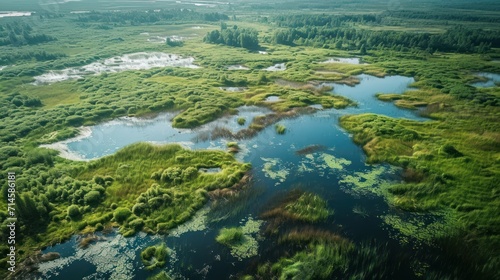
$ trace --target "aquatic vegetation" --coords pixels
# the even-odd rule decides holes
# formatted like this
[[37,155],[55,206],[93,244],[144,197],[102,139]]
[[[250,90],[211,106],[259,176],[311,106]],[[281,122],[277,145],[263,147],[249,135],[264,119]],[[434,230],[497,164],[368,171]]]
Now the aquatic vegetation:
[[297,200],[293,202],[288,204],[284,207],[286,212],[297,218],[295,219],[310,222],[316,222],[320,221],[325,220],[328,216],[333,214],[333,211],[327,209],[327,203],[317,195],[310,193],[303,193]]
[[262,267],[258,269],[259,276],[268,279],[273,276],[279,279],[330,279],[335,272],[344,273],[348,267],[348,254],[353,248],[352,244],[348,243],[321,243],[317,244],[310,244],[306,250],[297,253],[293,256],[289,258],[282,258],[276,263]]
[[272,221],[268,225],[268,229],[272,231],[280,224],[288,220],[305,222],[310,223],[314,223],[323,221],[327,219],[327,217],[334,214],[333,210],[328,209],[326,201],[316,194],[293,190],[278,205],[278,206],[261,214],[261,217]]
[[352,210],[353,212],[354,213],[359,215],[363,217],[364,217],[364,218],[369,216],[369,214],[366,209],[361,206],[357,205],[355,206],[354,206]]
[[299,228],[295,228],[280,235],[279,239],[279,243],[303,244],[304,243],[308,244],[311,242],[332,243],[349,242],[344,238],[340,236],[340,235],[327,230],[323,230],[310,227],[301,227]]
[[173,229],[168,232],[169,236],[179,237],[183,234],[188,232],[201,231],[205,230],[207,227],[207,216],[210,211],[210,207],[207,206],[197,211],[190,220],[177,226],[177,227]]
[[335,173],[343,172],[345,171],[345,167],[351,164],[350,160],[344,158],[340,158],[328,153],[318,152],[312,153],[307,153],[301,161],[297,169],[298,172],[314,172],[320,176],[324,176],[326,174],[333,173],[335,170]]
[[217,242],[229,247],[232,255],[240,260],[251,257],[256,256],[258,252],[258,240],[259,236],[258,233],[262,224],[262,221],[256,220],[250,217],[242,227],[225,228],[221,229],[218,236],[216,238]]
[[169,255],[169,248],[167,248],[165,244],[159,244],[161,245],[147,247],[141,252],[140,257],[141,255],[141,260],[145,266],[147,270],[151,270],[165,266],[167,260]]
[[246,123],[246,119],[244,117],[240,117],[237,119],[237,123],[240,125],[244,125]]
[[314,144],[298,150],[295,153],[298,155],[303,156],[321,151],[322,150],[326,149],[326,147],[322,145]]
[[276,132],[279,134],[284,134],[286,130],[286,127],[285,126],[281,124],[277,124],[275,127]]
[[345,166],[352,164],[350,163],[352,162],[348,160],[343,158],[337,158],[332,155],[324,153],[320,155],[328,166],[328,167],[332,169],[343,170]]
[[358,195],[365,195],[370,194],[381,195],[385,190],[385,188],[381,186],[389,182],[382,177],[388,174],[395,174],[397,168],[380,165],[378,166],[374,166],[365,171],[355,172],[351,175],[347,175],[343,176],[339,183],[342,189],[347,192]]
[[163,271],[153,276],[148,278],[148,280],[173,280],[173,278],[168,275],[167,272]]
[[448,230],[452,228],[453,224],[453,220],[452,217],[420,214],[412,215],[409,217],[402,217],[399,215],[392,215],[390,214],[381,216],[382,220],[393,230],[391,234],[393,238],[398,240],[403,243],[407,243],[411,241],[419,243],[426,243],[428,244],[433,242],[441,236]]
[[283,166],[280,159],[276,158],[264,158],[260,157],[264,162],[263,169],[261,170],[265,173],[266,177],[268,177],[274,180],[278,180],[280,181],[276,183],[277,186],[280,182],[284,182],[289,174],[289,169]]
[[232,228],[224,228],[220,230],[218,236],[216,237],[216,241],[224,245],[229,246],[233,246],[237,244],[242,242],[243,236],[243,232],[241,228],[234,227]]

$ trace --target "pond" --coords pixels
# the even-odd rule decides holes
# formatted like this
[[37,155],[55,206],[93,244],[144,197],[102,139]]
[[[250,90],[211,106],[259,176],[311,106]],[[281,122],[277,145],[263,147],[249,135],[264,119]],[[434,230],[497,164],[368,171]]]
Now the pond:
[[476,87],[493,87],[497,84],[495,83],[500,83],[500,74],[492,73],[478,73],[477,75],[483,78],[484,78],[488,79],[486,81],[478,82],[473,83],[472,85]]
[[360,58],[349,58],[333,57],[335,58],[330,58],[324,61],[320,62],[321,63],[336,63],[353,64],[365,64],[367,63],[362,63]]
[[0,11],[0,18],[7,17],[14,17],[27,16],[31,16],[32,14],[32,12],[18,11]]
[[247,67],[242,65],[231,65],[227,66],[227,69],[230,70],[249,70],[251,69]]
[[178,55],[159,52],[138,52],[109,58],[79,67],[73,67],[60,70],[51,70],[46,73],[39,76],[34,76],[35,80],[34,85],[38,85],[58,82],[71,79],[76,79],[81,78],[86,75],[96,75],[104,73],[108,73],[119,72],[129,70],[140,70],[149,69],[157,67],[174,67],[201,68],[194,64],[194,57],[182,57]]
[[285,63],[278,63],[280,64],[276,64],[272,66],[268,67],[263,70],[268,71],[273,71],[271,72],[280,71],[284,71],[286,70],[286,66]]
[[[360,104],[357,108],[319,110],[314,113],[279,121],[287,128],[284,135],[277,134],[273,126],[264,129],[256,137],[238,142],[241,150],[236,156],[240,160],[251,163],[253,179],[250,188],[244,191],[244,199],[219,209],[222,214],[209,212],[209,205],[199,210],[193,219],[175,229],[167,236],[147,236],[141,233],[131,238],[123,238],[120,234],[112,233],[86,249],[79,249],[76,236],[64,243],[45,249],[44,252],[60,252],[62,258],[42,264],[36,277],[43,279],[83,279],[109,278],[120,279],[145,279],[155,273],[146,270],[139,259],[140,250],[163,241],[175,252],[164,270],[177,279],[227,279],[246,269],[257,259],[273,258],[273,250],[277,245],[276,240],[265,239],[257,232],[251,236],[255,242],[256,253],[249,256],[237,256],[226,247],[217,243],[214,239],[221,228],[249,224],[258,220],[259,214],[271,204],[291,190],[296,189],[317,193],[326,200],[335,214],[317,226],[338,232],[357,243],[375,239],[393,253],[413,252],[411,246],[402,247],[399,242],[391,237],[395,231],[385,223],[383,218],[393,213],[382,198],[373,194],[381,184],[398,181],[400,170],[387,165],[366,165],[364,152],[339,125],[338,120],[341,115],[374,112],[394,117],[423,121],[415,112],[397,108],[393,104],[380,101],[373,96],[377,93],[401,93],[408,89],[414,78],[398,76],[378,78],[367,75],[359,75],[360,84],[354,87],[334,84],[332,93],[349,97]],[[198,135],[215,127],[226,127],[234,132],[248,125],[253,117],[269,113],[267,109],[251,106],[238,108],[239,114],[225,117],[194,130],[172,128],[170,120],[175,113],[161,114],[152,119],[123,118],[89,128],[91,133],[77,139],[70,139],[64,142],[69,152],[83,159],[93,159],[114,153],[120,148],[137,141],[148,141],[160,143],[180,143],[193,149],[225,149],[228,139],[210,140],[199,140]],[[403,264],[396,274],[401,279],[411,279],[409,264]],[[244,126],[237,125],[237,117],[243,117],[247,120]],[[399,260],[395,258],[388,261],[394,264]],[[298,154],[298,150],[311,152]],[[221,219],[208,219],[214,215]]]

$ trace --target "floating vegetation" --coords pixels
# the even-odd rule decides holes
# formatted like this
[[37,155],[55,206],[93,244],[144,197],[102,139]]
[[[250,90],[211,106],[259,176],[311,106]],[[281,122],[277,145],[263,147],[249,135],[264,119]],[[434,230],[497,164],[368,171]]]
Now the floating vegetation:
[[261,157],[261,159],[265,162],[262,170],[265,174],[265,176],[270,178],[274,180],[278,180],[280,181],[274,185],[279,185],[279,182],[284,182],[289,174],[289,169],[285,168],[282,164],[280,159],[278,158],[265,158]]
[[246,123],[246,119],[243,117],[238,117],[237,119],[237,123],[240,125],[244,125]]
[[[95,273],[89,275],[88,279],[100,279],[105,277],[111,279],[132,279],[134,275],[134,264],[136,257],[136,251],[129,248],[136,248],[141,251],[144,246],[143,242],[145,239],[153,241],[161,239],[159,236],[149,236],[141,232],[137,237],[127,238],[119,234],[107,237],[107,239],[96,243],[84,250],[77,250],[78,244],[74,243],[75,252],[73,255],[38,264],[38,270],[41,274],[43,279],[48,279],[55,275],[65,268],[71,266],[74,262],[85,261],[95,266]],[[175,254],[172,250],[172,259],[175,258]]]
[[321,146],[317,146],[317,147],[313,145],[312,147],[306,147],[304,152],[305,154],[303,159],[298,165],[297,171],[300,173],[309,172],[315,172],[319,176],[323,176],[326,174],[331,173],[334,169],[337,173],[346,169],[344,168],[352,163],[350,160],[343,158],[338,158],[331,154],[325,153],[307,153],[307,150],[322,149],[324,148]]
[[382,166],[376,166],[367,171],[356,172],[352,175],[348,175],[344,176],[342,180],[339,181],[340,186],[345,192],[357,195],[365,195],[370,194],[381,195],[384,190],[385,189],[380,186],[389,182],[383,178],[383,174],[394,174],[398,168],[394,167],[389,167],[380,165]]
[[230,248],[231,252],[231,255],[241,260],[245,258],[256,256],[258,251],[258,242],[257,240],[259,237],[258,233],[263,221],[253,220],[250,216],[244,226],[240,227],[226,228],[221,229],[218,236],[216,237],[216,241]]
[[276,124],[275,129],[278,134],[284,134],[286,131],[286,127],[284,125],[280,124]]
[[309,154],[310,154],[321,151],[321,150],[325,150],[326,148],[324,145],[314,144],[298,150],[295,153],[298,155],[303,156]]
[[352,162],[349,160],[342,158],[337,158],[334,156],[329,154],[323,153],[319,156],[321,156],[326,164],[332,169],[343,170],[345,166],[350,165]]
[[169,232],[169,236],[173,236],[178,237],[183,234],[189,232],[204,231],[207,227],[207,215],[210,211],[210,207],[206,206],[196,212],[190,220],[180,225],[174,229]]
[[148,247],[141,252],[140,257],[141,255],[141,260],[145,266],[147,270],[151,270],[165,266],[166,262],[168,258],[170,249],[166,247],[165,243],[160,245]]
[[389,228],[391,237],[397,240],[402,244],[406,244],[413,240],[418,243],[430,243],[438,237],[442,235],[451,228],[451,222],[449,217],[436,217],[435,215],[423,214],[413,214],[409,217],[405,218],[395,214],[388,214],[380,217]]

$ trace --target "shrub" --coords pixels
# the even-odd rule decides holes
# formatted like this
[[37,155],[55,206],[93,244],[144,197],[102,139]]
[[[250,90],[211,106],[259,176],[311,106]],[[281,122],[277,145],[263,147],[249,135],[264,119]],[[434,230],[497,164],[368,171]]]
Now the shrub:
[[121,223],[122,223],[133,213],[127,208],[123,207],[119,207],[114,211],[113,216],[116,222]]
[[101,198],[101,194],[99,191],[93,190],[84,195],[84,203],[87,205],[95,205],[99,203]]
[[240,117],[237,119],[237,123],[240,125],[244,125],[246,123],[246,119],[242,117]]
[[79,217],[81,213],[79,207],[76,205],[72,205],[67,208],[67,213],[70,218],[74,220],[75,219]]

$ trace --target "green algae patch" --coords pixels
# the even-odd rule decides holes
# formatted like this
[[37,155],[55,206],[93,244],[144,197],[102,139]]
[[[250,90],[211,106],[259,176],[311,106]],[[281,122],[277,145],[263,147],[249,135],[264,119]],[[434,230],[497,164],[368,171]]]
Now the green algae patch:
[[333,155],[328,153],[320,152],[315,152],[304,155],[297,168],[297,172],[302,173],[308,173],[313,172],[320,176],[324,176],[329,173],[331,174],[333,171],[337,172],[344,172],[346,167],[352,163],[350,160]]
[[169,232],[169,236],[179,237],[183,234],[189,232],[203,231],[203,230],[207,229],[207,215],[210,211],[210,207],[206,206],[205,207],[196,212],[190,220],[178,226]]
[[398,168],[393,167],[383,166],[382,165],[373,167],[366,171],[354,172],[354,174],[344,176],[339,182],[343,190],[349,193],[357,195],[364,195],[369,194],[382,195],[386,188],[389,183],[386,179],[383,178],[383,175],[390,174],[394,174]]
[[243,226],[237,227],[228,228],[224,228],[220,230],[218,236],[216,237],[216,241],[230,248],[231,254],[232,256],[241,260],[245,258],[249,258],[257,255],[258,251],[258,239],[260,238],[259,231],[261,226],[263,222],[259,220],[255,220],[250,217]]
[[343,170],[344,168],[352,163],[351,161],[343,158],[337,158],[334,156],[329,154],[323,153],[320,155],[326,164],[329,168],[339,170]]
[[265,174],[265,176],[278,181],[275,185],[279,185],[281,183],[285,181],[290,172],[288,168],[284,167],[280,159],[278,158],[265,158],[261,157],[261,159],[265,162],[262,170]]
[[419,213],[421,214],[412,214],[407,217],[403,217],[397,214],[392,214],[384,215],[380,217],[383,221],[389,231],[390,236],[403,244],[407,244],[414,241],[416,245],[425,244],[432,244],[435,240],[444,236],[453,228],[453,221],[452,217],[444,215],[437,215],[425,214]]

